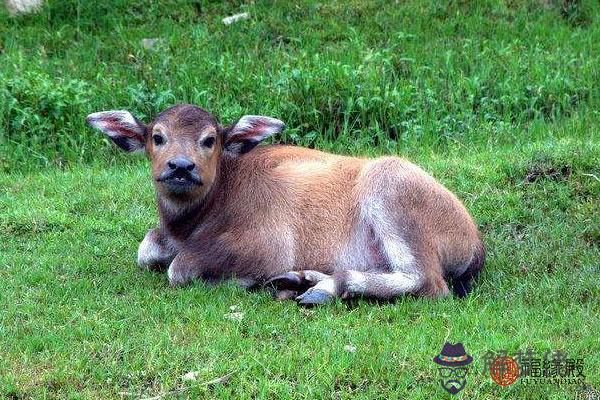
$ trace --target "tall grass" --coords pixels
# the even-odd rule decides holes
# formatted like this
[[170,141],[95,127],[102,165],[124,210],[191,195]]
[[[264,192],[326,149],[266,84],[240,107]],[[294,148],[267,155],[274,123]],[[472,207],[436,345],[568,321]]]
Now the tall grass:
[[[0,59],[0,167],[6,170],[115,157],[110,145],[84,126],[85,114],[102,109],[127,108],[146,121],[163,108],[178,102],[191,102],[209,109],[227,123],[246,113],[270,114],[284,119],[289,128],[277,141],[350,152],[376,148],[392,153],[413,146],[441,148],[449,142],[461,141],[473,146],[491,142],[499,144],[527,140],[516,136],[514,127],[566,117],[579,110],[597,109],[600,47],[599,8],[596,2],[574,2],[566,9],[561,2],[538,1],[446,3],[414,1],[400,4],[385,1],[214,3],[196,1],[130,2],[119,0],[89,2],[71,1],[49,2],[38,15],[16,18],[0,15],[0,41],[3,51]],[[253,18],[227,27],[219,21],[222,17],[239,11],[249,11]],[[154,49],[145,49],[140,43],[143,38],[160,38]]]

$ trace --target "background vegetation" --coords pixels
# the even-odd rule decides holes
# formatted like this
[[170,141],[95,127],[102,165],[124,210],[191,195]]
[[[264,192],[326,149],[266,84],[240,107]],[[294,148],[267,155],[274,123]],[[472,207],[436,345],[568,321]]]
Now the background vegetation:
[[[38,14],[13,18],[0,11],[0,363],[0,398],[213,398],[450,398],[438,385],[433,359],[445,340],[462,341],[475,361],[463,398],[574,398],[575,386],[496,386],[483,371],[483,356],[487,350],[563,350],[573,357],[585,358],[586,383],[600,390],[600,312],[598,275],[600,267],[600,109],[599,105],[600,5],[595,1],[376,1],[216,2],[175,0],[156,2],[50,0]],[[309,311],[299,310],[294,303],[274,303],[265,292],[248,293],[230,286],[169,289],[164,276],[139,271],[135,266],[136,245],[156,222],[151,184],[142,157],[124,157],[105,139],[84,125],[84,115],[101,109],[129,109],[143,120],[176,102],[192,102],[213,111],[224,124],[250,112],[282,118],[289,127],[276,141],[359,155],[400,154],[416,162],[457,193],[479,223],[490,253],[487,267],[474,294],[463,302],[452,298],[434,302],[409,298],[385,305],[340,303]],[[226,27],[220,20],[237,12],[250,12],[250,19]],[[145,37],[159,39],[151,49],[140,44]],[[205,383],[223,375],[229,378],[218,384]],[[197,380],[182,378],[192,370]]]

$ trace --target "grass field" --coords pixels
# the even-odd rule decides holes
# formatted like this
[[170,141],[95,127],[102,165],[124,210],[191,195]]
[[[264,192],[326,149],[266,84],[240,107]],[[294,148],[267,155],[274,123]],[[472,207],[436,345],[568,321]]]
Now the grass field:
[[[563,351],[571,358],[583,358],[587,385],[600,391],[600,136],[600,7],[597,2],[510,1],[454,2],[384,1],[207,3],[202,1],[129,2],[120,0],[90,2],[53,0],[36,15],[14,18],[0,11],[0,399],[204,398],[380,398],[575,399],[575,385],[497,386],[483,370],[487,351]],[[142,157],[124,157],[100,135],[84,126],[84,116],[93,111],[126,108],[145,119],[175,102],[192,102],[215,112],[225,123],[245,114],[267,114],[285,120],[289,129],[275,141],[358,155],[400,154],[421,165],[460,197],[479,224],[488,249],[488,263],[473,294],[464,300],[402,299],[393,304],[341,303],[304,311],[291,302],[274,302],[266,292],[246,292],[231,285],[170,288],[165,276],[139,270],[134,262],[138,243],[157,220],[148,168]],[[441,389],[433,360],[446,340],[462,342],[474,359],[464,391],[453,397]],[[227,27],[220,22],[224,16],[246,11],[252,18]],[[141,47],[142,38],[159,38],[153,50]]]

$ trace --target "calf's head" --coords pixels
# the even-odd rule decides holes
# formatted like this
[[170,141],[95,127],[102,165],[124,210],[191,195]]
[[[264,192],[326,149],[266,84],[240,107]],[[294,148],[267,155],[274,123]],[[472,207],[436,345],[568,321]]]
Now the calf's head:
[[267,137],[284,130],[284,123],[277,119],[261,116],[246,115],[230,126],[221,126],[213,115],[202,109],[192,105],[182,104],[170,108],[160,113],[150,124],[146,125],[127,111],[104,111],[91,114],[85,119],[89,124],[107,134],[114,143],[127,152],[145,151],[151,162],[154,181],[156,188],[159,193],[172,199],[187,200],[202,199],[214,184],[221,157],[237,157],[249,151]]

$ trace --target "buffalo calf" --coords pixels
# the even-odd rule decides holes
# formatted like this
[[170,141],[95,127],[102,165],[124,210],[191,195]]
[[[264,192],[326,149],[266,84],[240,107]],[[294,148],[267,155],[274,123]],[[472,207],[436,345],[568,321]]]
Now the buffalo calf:
[[138,248],[138,263],[144,268],[167,271],[169,282],[176,287],[198,279],[213,281],[234,279],[245,287],[269,285],[280,299],[294,298],[302,305],[322,304],[336,297],[349,298],[359,296],[388,300],[406,294],[434,297],[449,295],[449,282],[458,296],[465,296],[484,262],[485,251],[476,226],[465,208],[455,196],[421,169],[407,161],[394,157],[367,159],[341,156],[310,149],[283,145],[257,146],[264,139],[283,130],[284,122],[270,117],[246,115],[230,126],[222,126],[213,115],[194,105],[177,105],[162,112],[147,126],[127,111],[105,111],[89,115],[86,122],[105,133],[126,152],[144,151],[150,160],[160,219],[159,226],[148,233]]

